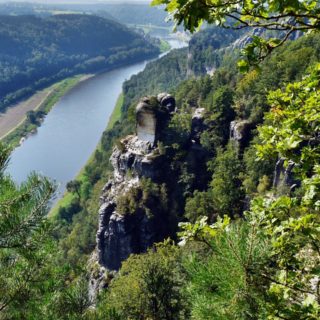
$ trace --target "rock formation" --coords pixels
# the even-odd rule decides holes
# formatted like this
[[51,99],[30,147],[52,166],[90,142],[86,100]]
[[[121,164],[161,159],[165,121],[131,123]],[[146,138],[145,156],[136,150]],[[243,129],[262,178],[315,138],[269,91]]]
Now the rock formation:
[[175,102],[174,98],[170,95],[165,93],[160,93],[157,98],[153,97],[146,97],[141,100],[136,109],[136,129],[138,138],[142,141],[150,142],[151,146],[155,146],[157,141],[161,138],[161,134],[163,130],[166,126],[171,114],[175,111]]
[[295,179],[294,176],[293,170],[295,165],[293,162],[289,162],[286,167],[285,165],[285,161],[284,160],[280,158],[276,163],[274,172],[273,185],[273,189],[280,191],[281,191],[281,188],[289,189],[289,191],[293,191],[296,187],[300,185],[301,182]]
[[168,139],[174,140],[176,134],[168,129],[168,123],[176,110],[175,100],[171,95],[163,93],[155,97],[144,97],[136,107],[136,135],[126,136],[114,149],[110,160],[114,170],[112,179],[104,186],[101,198],[101,205],[99,211],[99,224],[96,238],[97,244],[95,252],[92,256],[90,263],[91,274],[90,287],[90,294],[92,298],[99,290],[107,285],[113,272],[118,270],[121,266],[122,261],[128,258],[130,254],[146,252],[155,242],[160,242],[169,237],[174,238],[177,230],[179,216],[183,211],[185,186],[181,185],[180,174],[192,172],[191,192],[195,189],[204,189],[208,182],[206,162],[208,157],[207,151],[201,146],[200,141],[201,132],[207,128],[204,122],[203,109],[196,109],[192,119],[190,136],[184,147],[183,159],[177,161],[175,149],[168,143]]
[[230,140],[232,140],[236,142],[238,146],[241,150],[245,147],[249,145],[248,144],[251,138],[251,131],[253,126],[252,123],[247,120],[235,120],[230,123]]
[[[153,213],[148,215],[148,204],[134,207],[132,212],[122,212],[127,205],[119,205],[131,200],[127,199],[131,195],[135,202],[140,202],[140,195],[136,193],[143,193],[141,185],[141,179],[149,179],[154,182],[164,183],[165,158],[158,152],[157,143],[161,140],[163,131],[172,113],[175,109],[175,100],[169,94],[162,94],[157,97],[147,97],[142,99],[136,109],[136,130],[137,135],[129,136],[121,141],[121,148],[115,148],[111,157],[111,162],[114,169],[114,177],[104,186],[99,213],[99,226],[97,236],[97,250],[99,263],[109,270],[118,270],[122,262],[132,253],[145,252],[154,242],[161,241],[170,235],[170,229],[168,225],[168,218],[161,208],[161,203],[155,204],[155,208],[151,208]],[[143,199],[147,202],[151,199]]]

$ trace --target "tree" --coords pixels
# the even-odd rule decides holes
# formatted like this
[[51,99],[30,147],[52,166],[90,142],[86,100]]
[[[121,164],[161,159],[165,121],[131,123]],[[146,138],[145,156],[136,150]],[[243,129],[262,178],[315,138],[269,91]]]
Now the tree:
[[49,253],[52,251],[49,233],[50,229],[50,225],[45,216],[48,211],[48,204],[54,192],[55,188],[53,184],[47,179],[33,174],[23,183],[18,187],[5,172],[6,166],[8,162],[10,149],[0,144],[0,271],[0,318],[11,318],[20,319],[25,318],[28,313],[29,309],[34,307],[33,303],[38,297],[42,295],[43,285],[48,279],[48,275],[47,264],[49,260]]
[[289,0],[285,1],[281,0],[249,0],[245,1],[239,0],[213,0],[205,1],[201,0],[197,1],[189,0],[153,0],[152,4],[157,5],[164,4],[168,12],[175,21],[177,25],[183,23],[185,28],[193,32],[205,21],[211,24],[216,24],[226,28],[242,29],[250,27],[253,28],[262,28],[265,30],[276,31],[276,38],[264,39],[253,35],[252,41],[244,50],[247,61],[243,60],[239,62],[239,66],[243,69],[248,69],[248,61],[254,64],[259,62],[288,39],[293,32],[299,31],[303,32],[316,31],[320,30],[320,3],[316,0]]
[[29,110],[26,114],[27,120],[32,124],[36,124],[37,120],[37,116],[35,111],[31,110],[30,112]]
[[320,97],[319,93],[320,83],[320,64],[313,66],[313,72],[304,78],[302,81],[289,84],[284,91],[279,89],[270,93],[268,97],[268,101],[271,106],[271,111],[266,115],[264,125],[258,128],[261,140],[261,145],[257,146],[259,158],[268,158],[272,155],[278,155],[287,162],[291,161],[295,164],[296,170],[301,176],[302,179],[308,177],[318,163],[320,157],[319,144],[319,113]]
[[216,136],[216,140],[221,143],[217,143],[216,147],[220,145],[225,145],[229,137],[230,132],[229,125],[231,121],[235,119],[235,112],[233,108],[233,91],[227,86],[221,86],[220,88],[215,90],[212,96],[211,95],[206,99],[207,105],[206,105],[210,116],[205,120],[212,123],[211,125],[213,128],[210,133]]
[[67,319],[71,320],[86,319],[90,319],[90,315],[93,319],[94,310],[90,310],[90,308],[93,304],[89,296],[88,287],[88,279],[82,276],[65,288],[56,293],[52,302],[50,310],[52,319]]
[[244,193],[242,187],[242,183],[240,178],[242,169],[241,161],[238,158],[238,154],[236,148],[230,142],[225,151],[219,150],[214,165],[214,171],[210,185],[212,190],[212,200],[217,214],[222,215],[236,216],[242,213]]
[[211,220],[215,220],[216,218],[216,209],[212,200],[212,189],[207,190],[209,191],[205,191],[201,192],[197,190],[193,193],[192,197],[187,198],[185,209],[185,217],[191,222],[196,222],[199,217],[206,216]]
[[256,226],[252,227],[243,221],[232,223],[228,217],[219,218],[216,223],[208,226],[206,217],[199,219],[195,224],[181,223],[182,232],[180,234],[181,240],[180,244],[183,248],[186,243],[195,242],[204,244],[206,254],[195,252],[186,259],[183,264],[187,274],[186,288],[191,306],[192,319],[232,320],[237,319],[246,320],[267,319],[263,302],[263,281],[258,277],[263,263],[267,263],[269,245],[262,234],[258,233]]
[[80,190],[81,188],[81,182],[77,180],[71,180],[73,181],[69,181],[66,186],[67,191],[71,193],[76,193],[79,199],[81,198]]
[[182,285],[181,275],[179,272],[179,252],[178,248],[166,242],[162,244],[158,244],[155,250],[150,249],[147,253],[139,255],[131,255],[123,264],[117,277],[111,282],[108,293],[100,306],[100,310],[101,314],[113,307],[116,313],[121,315],[121,319],[162,320],[172,320],[185,319],[185,303],[181,289]]
[[[186,223],[182,224],[182,244],[194,240],[204,242],[212,251],[206,262],[193,261],[187,266],[191,275],[191,301],[197,302],[198,295],[203,296],[202,303],[194,304],[193,312],[197,312],[197,319],[206,319],[206,311],[218,316],[212,319],[274,319],[317,320],[320,316],[320,280],[319,276],[320,254],[320,165],[319,141],[320,127],[320,94],[320,64],[313,67],[313,72],[301,81],[287,85],[285,91],[277,90],[269,94],[269,102],[272,106],[264,124],[259,129],[261,144],[257,146],[259,156],[267,159],[277,154],[288,163],[294,164],[296,178],[302,183],[296,195],[278,197],[270,192],[269,196],[253,198],[249,212],[245,212],[245,220],[233,222],[228,218],[221,219],[209,226],[204,218],[194,224]],[[210,284],[213,289],[209,292],[205,290]]]

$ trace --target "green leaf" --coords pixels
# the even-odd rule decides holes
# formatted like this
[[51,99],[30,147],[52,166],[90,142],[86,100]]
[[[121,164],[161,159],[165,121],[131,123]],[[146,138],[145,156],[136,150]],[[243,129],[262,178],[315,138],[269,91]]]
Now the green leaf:
[[249,71],[249,65],[248,61],[241,59],[243,60],[239,60],[237,63],[237,67],[238,66],[240,72],[245,73]]

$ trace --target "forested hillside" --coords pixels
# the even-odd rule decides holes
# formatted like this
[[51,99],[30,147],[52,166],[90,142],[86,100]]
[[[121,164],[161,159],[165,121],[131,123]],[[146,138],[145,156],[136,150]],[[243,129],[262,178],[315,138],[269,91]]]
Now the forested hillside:
[[[242,36],[246,33],[240,30],[225,29],[209,26],[193,36],[189,44],[189,65],[190,73],[194,75],[202,75],[208,72],[212,72],[226,62],[228,56],[224,50]],[[232,50],[232,51],[241,49],[235,46]],[[230,61],[230,66],[233,62],[235,61]],[[233,51],[233,57],[236,55]]]
[[[115,18],[122,23],[129,24],[147,25],[150,24],[156,26],[168,27],[172,27],[172,22],[168,24],[165,20],[166,14],[162,8],[156,8],[152,7],[148,4],[136,4],[129,3],[125,4],[106,4],[98,6],[95,6],[95,10],[97,9],[101,12],[105,12],[109,14]],[[88,6],[88,9],[93,9],[92,6]]]
[[155,46],[119,23],[94,16],[86,15],[56,15],[51,17],[43,18],[32,16],[1,16],[0,23],[0,39],[1,43],[0,54],[0,108],[2,108],[15,100],[51,83],[74,74],[85,73],[93,73],[104,69],[113,68],[125,64],[130,63],[156,55],[159,51]]

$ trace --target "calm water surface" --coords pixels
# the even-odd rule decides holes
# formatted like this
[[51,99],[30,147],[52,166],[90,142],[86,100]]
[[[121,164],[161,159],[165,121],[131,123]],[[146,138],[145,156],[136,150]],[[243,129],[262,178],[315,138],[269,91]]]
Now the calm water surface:
[[[122,90],[122,83],[133,75],[143,70],[147,61],[139,63],[107,72],[81,83],[70,91],[58,102],[47,116],[36,134],[31,136],[19,147],[15,149],[11,156],[8,171],[16,182],[20,183],[26,179],[30,172],[35,171],[49,177],[59,184],[57,198],[61,197],[67,182],[73,179],[85,164],[97,145],[115,105],[118,97]],[[168,40],[174,49],[187,44],[175,39]]]

